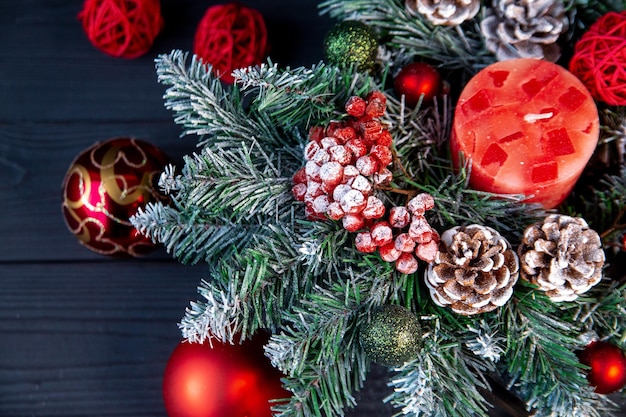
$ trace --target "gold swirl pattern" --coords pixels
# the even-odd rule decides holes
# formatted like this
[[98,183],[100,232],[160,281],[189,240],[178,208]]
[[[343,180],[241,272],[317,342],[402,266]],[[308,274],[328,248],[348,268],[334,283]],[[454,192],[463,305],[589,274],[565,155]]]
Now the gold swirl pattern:
[[154,187],[155,180],[169,160],[163,152],[151,144],[131,138],[116,138],[95,144],[81,153],[70,166],[63,182],[63,200],[62,207],[66,225],[82,244],[97,253],[108,255],[123,255],[138,256],[146,253],[153,249],[154,245],[149,239],[139,234],[129,222],[129,218],[148,202],[165,199]]

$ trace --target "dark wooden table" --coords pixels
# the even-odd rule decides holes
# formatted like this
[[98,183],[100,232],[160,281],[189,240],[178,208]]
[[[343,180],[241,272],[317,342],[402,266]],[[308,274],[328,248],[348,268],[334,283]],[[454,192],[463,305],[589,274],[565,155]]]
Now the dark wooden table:
[[[161,395],[161,379],[166,360],[181,338],[177,325],[205,272],[203,266],[187,267],[174,262],[162,249],[142,259],[124,260],[100,256],[80,246],[64,225],[61,210],[61,184],[67,168],[77,154],[97,141],[120,136],[131,136],[149,141],[162,149],[176,162],[196,148],[193,138],[179,138],[180,130],[162,104],[163,87],[156,82],[153,59],[158,55],[176,49],[191,50],[193,35],[204,10],[216,2],[195,0],[163,0],[166,25],[149,54],[134,60],[114,59],[98,51],[88,41],[76,16],[82,6],[82,0],[0,0],[0,417],[27,416],[165,416]],[[322,39],[333,22],[317,15],[316,0],[259,0],[246,2],[261,11],[269,26],[272,60],[282,65],[309,65],[322,59]],[[386,393],[384,370],[377,368],[360,396],[360,404],[351,416],[391,416],[394,411],[380,402]]]

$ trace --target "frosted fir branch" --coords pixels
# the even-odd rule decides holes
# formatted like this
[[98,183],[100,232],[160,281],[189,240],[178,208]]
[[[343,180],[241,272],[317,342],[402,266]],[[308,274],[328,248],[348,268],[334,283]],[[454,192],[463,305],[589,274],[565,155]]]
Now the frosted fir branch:
[[210,341],[216,339],[224,343],[232,343],[239,335],[241,324],[240,320],[242,301],[235,295],[235,289],[231,283],[225,290],[203,280],[198,288],[200,295],[204,297],[205,301],[191,302],[179,324],[179,328],[183,337],[191,342],[202,343],[206,340]]
[[165,166],[163,171],[160,176],[158,182],[158,187],[167,195],[169,195],[176,191],[180,190],[183,185],[179,178],[178,179],[175,172],[177,168],[171,164]]
[[289,162],[291,156],[278,152],[269,153],[253,140],[250,144],[241,143],[239,147],[223,149],[215,151],[207,147],[199,154],[195,154],[191,157],[186,157],[182,175],[177,178],[180,188],[177,201],[184,201],[185,206],[196,206],[207,213],[229,217],[234,222],[246,222],[255,217],[266,216],[272,221],[277,221],[290,213],[294,200],[291,193],[292,177],[297,165],[296,161]]
[[487,386],[475,369],[469,368],[459,347],[456,343],[448,343],[444,340],[426,339],[424,348],[420,352],[418,358],[397,369],[397,374],[390,378],[389,386],[395,391],[384,400],[400,410],[402,414],[411,417],[487,417],[488,404],[477,388],[487,389]]
[[312,123],[339,117],[338,109],[343,107],[344,102],[350,95],[363,95],[372,90],[379,88],[372,76],[348,69],[342,71],[338,68],[325,64],[321,62],[310,67],[285,68],[281,69],[270,61],[259,66],[240,69],[234,71],[236,82],[240,86],[245,95],[252,98],[251,106],[257,113],[266,114],[287,130],[291,126],[301,125],[307,129]]
[[263,226],[259,224],[255,225],[235,224],[224,218],[204,218],[195,210],[186,213],[160,203],[148,203],[145,208],[141,208],[130,219],[131,224],[143,235],[150,238],[153,242],[163,244],[167,252],[177,258],[181,263],[192,264],[202,261],[209,263],[221,257],[229,257],[236,252],[244,249],[257,234],[263,234]]
[[486,50],[477,22],[473,20],[461,26],[455,27],[435,26],[420,15],[413,15],[407,11],[403,0],[325,0],[319,6],[321,15],[326,14],[340,20],[358,20],[368,25],[377,31],[381,37],[386,39],[385,43],[389,48],[402,50],[407,59],[417,58],[430,60],[436,62],[439,66],[454,69],[462,69],[472,72],[495,61],[494,57]]
[[505,350],[503,346],[506,339],[502,336],[498,334],[498,329],[492,329],[485,320],[481,320],[476,326],[468,326],[468,331],[476,336],[475,337],[466,341],[465,344],[470,351],[476,355],[486,360],[493,362],[498,362],[502,354]]
[[245,142],[253,137],[269,146],[280,148],[288,139],[278,134],[273,126],[261,118],[251,117],[244,108],[240,91],[236,88],[230,88],[223,86],[219,79],[212,74],[210,65],[204,63],[194,55],[188,65],[188,54],[175,49],[168,55],[161,55],[155,59],[158,81],[167,87],[164,97],[166,107],[175,113],[175,122],[184,127],[183,135],[200,135],[199,145],[203,146],[215,140],[226,142],[232,139],[237,143]]

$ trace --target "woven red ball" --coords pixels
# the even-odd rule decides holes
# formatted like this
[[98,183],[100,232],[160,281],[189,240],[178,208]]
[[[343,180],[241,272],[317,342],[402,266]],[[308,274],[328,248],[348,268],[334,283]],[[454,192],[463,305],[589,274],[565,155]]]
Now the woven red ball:
[[574,54],[569,64],[570,71],[576,75],[588,89],[595,99],[611,105],[626,106],[626,12],[609,12],[596,21],[576,44]]
[[107,54],[116,57],[121,57],[130,59],[138,57],[148,52],[164,24],[159,0],[86,0],[78,17],[81,22],[89,40],[93,45]]
[[260,64],[267,52],[267,32],[265,22],[261,14],[256,10],[234,3],[211,6],[206,12],[196,31],[194,43],[194,53],[206,63],[211,64],[215,73],[225,82],[230,83],[234,81],[231,72],[236,69]]

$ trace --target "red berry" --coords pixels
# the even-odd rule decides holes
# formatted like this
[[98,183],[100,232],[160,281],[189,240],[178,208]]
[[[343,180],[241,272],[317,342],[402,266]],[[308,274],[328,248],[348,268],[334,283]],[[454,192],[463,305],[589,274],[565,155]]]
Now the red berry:
[[392,150],[388,147],[377,145],[372,146],[370,155],[374,156],[378,160],[381,167],[385,167],[391,164],[393,157]]
[[356,134],[355,129],[349,126],[344,126],[346,127],[342,127],[335,130],[333,136],[339,140],[340,142],[345,144],[348,140],[356,138]]
[[366,207],[362,211],[364,218],[369,219],[378,219],[384,216],[386,210],[384,205],[381,200],[374,196],[368,196]]
[[351,185],[355,178],[360,175],[360,174],[356,166],[352,165],[346,165],[344,168],[344,175],[343,182]]
[[330,185],[336,185],[342,182],[343,176],[343,166],[339,163],[334,161],[330,161],[325,163],[320,167],[319,174],[321,181]]
[[328,206],[326,213],[330,219],[337,221],[343,218],[345,213],[338,202],[331,202]]
[[382,168],[376,173],[372,177],[375,185],[388,185],[393,179],[393,175],[390,170],[386,168]]
[[352,154],[355,160],[367,154],[368,150],[366,144],[363,140],[359,138],[355,138],[348,141],[345,146]]
[[319,175],[320,165],[312,161],[308,161],[305,165],[305,169],[306,175],[309,180],[313,180],[318,182],[322,181]]
[[365,100],[357,96],[351,96],[347,101],[345,105],[345,109],[347,114],[353,117],[362,117],[365,113],[366,108],[366,104]]
[[347,214],[343,217],[342,222],[344,229],[350,232],[355,232],[363,227],[365,223],[363,217],[359,215],[351,214]]
[[356,235],[355,240],[355,246],[358,251],[365,253],[369,253],[374,252],[378,247],[373,243],[371,234],[368,232],[361,232]]
[[416,196],[409,201],[407,205],[407,208],[411,214],[416,215],[422,215],[428,210],[432,209],[434,206],[434,201],[433,197],[429,194],[425,193],[421,193]]
[[304,201],[306,192],[307,192],[307,188],[306,184],[300,183],[296,184],[292,187],[292,193],[294,197],[297,201]]
[[338,202],[342,200],[342,199],[348,192],[352,190],[352,187],[346,184],[339,184],[334,190],[332,195],[333,199],[333,200]]
[[392,227],[396,228],[400,228],[400,229],[405,227],[409,224],[410,220],[410,214],[405,206],[398,206],[390,208],[389,218],[389,222]]
[[425,243],[420,244],[416,247],[415,251],[415,255],[420,259],[426,262],[430,263],[434,261],[439,250],[438,247],[438,238]]
[[361,191],[364,195],[368,195],[371,191],[372,190],[372,186],[370,182],[367,178],[362,175],[357,175],[352,182],[351,185],[352,188]]
[[350,214],[355,214],[360,213],[365,207],[367,203],[365,196],[361,192],[357,190],[352,189],[343,196],[339,202],[341,206],[345,213]]
[[314,156],[321,148],[318,142],[314,141],[309,141],[305,147],[304,151],[304,155],[306,160],[312,160]]
[[387,222],[382,221],[377,223],[372,226],[370,231],[372,238],[373,242],[378,246],[385,246],[393,242],[393,230]]
[[319,126],[315,126],[310,128],[308,136],[310,141],[317,142],[325,135],[325,130],[323,127]]
[[408,233],[413,240],[418,243],[423,243],[431,241],[433,238],[433,234],[434,230],[423,216],[414,216],[411,221]]
[[320,140],[320,144],[323,149],[326,149],[331,147],[332,146],[339,145],[339,141],[335,138],[330,136],[326,136]]
[[400,256],[403,252],[396,249],[394,242],[391,242],[385,245],[384,245],[379,248],[379,253],[382,259],[387,262],[395,262]]
[[386,96],[380,91],[373,91],[366,96],[367,106],[365,112],[366,115],[373,118],[383,116],[386,110]]
[[414,240],[406,233],[402,233],[395,237],[395,247],[402,252],[410,253],[414,251],[416,244]]
[[338,162],[342,165],[348,165],[351,161],[352,156],[345,146],[341,145],[336,145],[329,148],[328,147],[328,151],[330,156],[330,160]]
[[357,159],[355,165],[361,174],[365,176],[370,176],[377,172],[380,166],[378,161],[374,157],[366,155]]
[[383,127],[378,120],[369,120],[362,123],[363,138],[368,144],[372,144],[377,142],[379,137],[383,131]]
[[396,261],[396,269],[400,272],[404,274],[411,274],[417,271],[418,267],[418,263],[416,258],[410,253],[403,252],[400,256]]
[[385,128],[380,134],[377,139],[377,143],[378,145],[387,147],[391,147],[393,140],[391,133],[387,130]]
[[293,177],[293,182],[296,184],[305,184],[307,181],[306,169],[303,167],[296,171],[296,172]]

